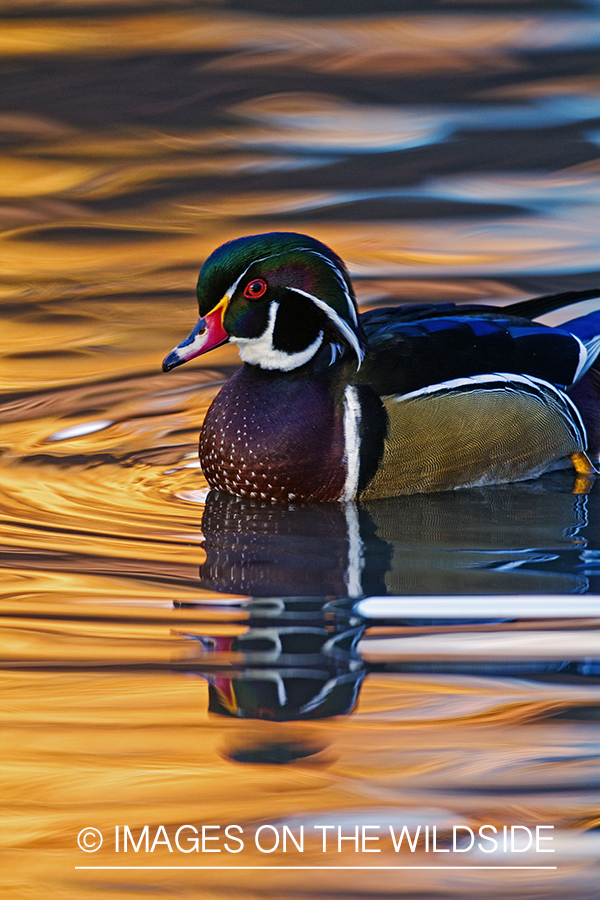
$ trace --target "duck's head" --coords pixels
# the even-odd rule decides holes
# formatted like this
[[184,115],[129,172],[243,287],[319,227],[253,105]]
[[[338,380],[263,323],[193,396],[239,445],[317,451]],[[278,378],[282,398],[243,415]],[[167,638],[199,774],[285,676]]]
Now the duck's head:
[[349,277],[342,260],[322,242],[305,235],[283,231],[240,238],[222,245],[211,254],[200,271],[197,290],[200,318],[191,333],[163,361],[163,370],[167,371],[228,341],[237,343],[242,361],[265,369],[291,371],[307,363],[318,353],[331,363],[348,352],[354,353],[359,366],[366,349],[366,340],[357,316],[356,303]]

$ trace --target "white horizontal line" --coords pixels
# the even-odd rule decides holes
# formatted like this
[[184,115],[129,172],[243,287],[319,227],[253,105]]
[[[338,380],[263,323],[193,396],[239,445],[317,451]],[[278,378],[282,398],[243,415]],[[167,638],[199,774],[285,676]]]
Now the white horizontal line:
[[495,866],[488,865],[480,866],[364,866],[276,866],[269,866],[74,866],[78,870],[216,870],[225,870],[229,871],[246,870],[357,870],[465,870],[471,869],[476,870],[556,870],[558,866],[509,866],[505,865]]
[[518,595],[482,595],[408,596],[368,597],[358,602],[354,607],[355,612],[367,619],[387,618],[445,618],[449,619],[466,618],[486,619],[495,618],[513,618],[592,617],[600,615],[600,595],[589,594],[585,595],[558,594],[542,595]]
[[527,662],[550,660],[600,658],[600,631],[569,631],[561,629],[554,631],[516,631],[449,633],[412,636],[378,636],[368,637],[359,642],[358,649],[364,661],[373,662],[402,655],[403,659],[421,659],[434,657],[439,660],[496,660]]

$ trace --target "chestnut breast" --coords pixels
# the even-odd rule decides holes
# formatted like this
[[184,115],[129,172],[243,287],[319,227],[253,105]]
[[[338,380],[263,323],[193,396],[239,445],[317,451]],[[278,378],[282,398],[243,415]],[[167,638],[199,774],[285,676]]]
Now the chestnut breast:
[[200,462],[209,485],[216,490],[238,495],[283,501],[334,501],[340,498],[344,488],[346,473],[343,413],[343,402],[337,402],[329,378],[268,371],[245,364],[224,386],[208,410],[200,437]]

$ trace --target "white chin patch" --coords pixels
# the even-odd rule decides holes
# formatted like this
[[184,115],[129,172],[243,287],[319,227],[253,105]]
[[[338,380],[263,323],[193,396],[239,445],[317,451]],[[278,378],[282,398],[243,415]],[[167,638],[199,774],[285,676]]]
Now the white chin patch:
[[238,345],[241,359],[246,363],[259,366],[264,369],[290,371],[307,363],[315,354],[323,342],[323,334],[321,330],[316,339],[305,349],[297,353],[289,353],[273,348],[273,335],[279,303],[272,302],[269,309],[269,319],[267,327],[261,336],[254,338],[243,338],[231,335],[230,340]]

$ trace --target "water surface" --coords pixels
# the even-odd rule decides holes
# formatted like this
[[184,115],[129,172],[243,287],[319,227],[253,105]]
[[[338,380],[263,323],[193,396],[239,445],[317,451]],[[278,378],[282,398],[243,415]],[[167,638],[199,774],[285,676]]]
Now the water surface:
[[[331,245],[349,264],[361,306],[436,299],[503,305],[539,293],[597,286],[600,113],[597,6],[590,2],[396,3],[290,3],[6,0],[0,37],[4,81],[0,117],[0,342],[0,458],[4,732],[5,897],[302,897],[597,898],[599,880],[598,783],[599,611],[584,601],[600,591],[600,487],[580,495],[570,472],[554,472],[535,482],[364,504],[284,506],[210,494],[197,463],[197,433],[209,403],[238,364],[234,348],[224,347],[174,373],[160,374],[160,361],[195,322],[194,286],[199,265],[216,245],[239,235],[276,229],[307,232]],[[433,854],[421,836],[435,825],[440,850],[452,848],[452,827],[477,828],[549,827],[555,853],[463,851]],[[240,854],[168,851],[178,826],[239,824],[247,841]],[[324,854],[317,824],[340,826],[347,837],[363,826],[380,839],[378,855],[332,842]],[[264,824],[281,831],[306,832],[305,850],[260,852],[251,836]],[[152,853],[114,851],[114,830],[127,824],[135,836],[167,834]],[[355,603],[366,596],[417,598],[394,612],[360,616]],[[543,596],[524,615],[504,614],[493,596]],[[105,842],[98,854],[80,851],[76,836],[89,825],[101,830]],[[422,828],[419,846],[395,852],[388,831]],[[139,869],[141,865],[222,867],[216,869]],[[479,597],[477,614],[456,598]],[[435,611],[418,598],[442,596]]]

